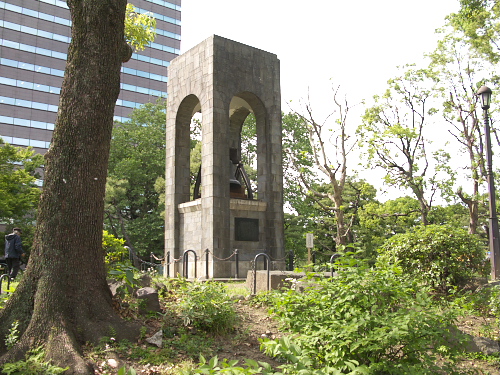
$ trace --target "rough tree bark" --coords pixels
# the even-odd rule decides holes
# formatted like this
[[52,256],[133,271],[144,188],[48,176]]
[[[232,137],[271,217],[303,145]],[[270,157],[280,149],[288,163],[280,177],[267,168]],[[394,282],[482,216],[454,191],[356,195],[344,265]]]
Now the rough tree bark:
[[86,342],[96,342],[100,337],[114,334],[119,337],[129,337],[137,331],[126,326],[113,311],[111,294],[107,285],[102,244],[103,209],[107,168],[115,102],[118,96],[121,64],[131,52],[124,39],[124,24],[126,0],[67,0],[73,24],[66,69],[60,100],[58,116],[50,150],[46,155],[45,184],[40,203],[34,246],[26,272],[16,291],[0,314],[0,333],[4,338],[13,320],[19,320],[22,335],[14,348],[7,353],[0,338],[0,347],[4,352],[0,362],[18,360],[27,350],[44,343],[47,356],[57,365],[70,367],[69,374],[94,374],[81,355],[80,346]]

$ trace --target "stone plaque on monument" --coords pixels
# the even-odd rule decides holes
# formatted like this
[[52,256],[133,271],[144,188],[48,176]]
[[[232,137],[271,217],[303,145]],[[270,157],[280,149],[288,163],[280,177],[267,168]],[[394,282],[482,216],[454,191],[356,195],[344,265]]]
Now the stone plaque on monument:
[[235,241],[259,241],[259,220],[250,218],[235,218]]

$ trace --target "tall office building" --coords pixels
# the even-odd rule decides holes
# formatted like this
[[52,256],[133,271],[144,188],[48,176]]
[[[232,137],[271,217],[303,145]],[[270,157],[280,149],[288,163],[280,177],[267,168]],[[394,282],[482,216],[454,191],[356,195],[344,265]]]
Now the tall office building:
[[[17,146],[32,146],[38,153],[45,153],[49,147],[55,122],[71,32],[70,12],[65,1],[55,0],[0,0],[0,137],[10,144]],[[115,109],[115,120],[126,121],[127,117],[133,109],[147,102],[155,101],[158,96],[167,96],[167,69],[169,62],[179,54],[181,34],[181,0],[132,0],[132,3],[140,13],[149,12],[156,18],[157,34],[155,41],[143,51],[134,53],[131,60],[122,66],[121,81],[121,91]]]

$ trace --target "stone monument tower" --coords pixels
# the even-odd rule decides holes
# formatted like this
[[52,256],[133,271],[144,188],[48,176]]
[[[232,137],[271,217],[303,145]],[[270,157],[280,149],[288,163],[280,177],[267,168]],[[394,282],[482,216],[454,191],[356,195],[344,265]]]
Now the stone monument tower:
[[[280,66],[276,55],[217,36],[212,36],[173,61],[169,67],[166,138],[166,194],[165,253],[172,259],[180,259],[168,266],[170,275],[182,273],[182,255],[187,249],[196,252],[198,273],[194,275],[193,257],[188,255],[190,277],[204,277],[207,269],[209,278],[230,278],[235,276],[235,262],[224,260],[229,257],[238,249],[239,273],[244,276],[256,254],[264,252],[274,261],[273,268],[284,269],[283,220],[283,179],[282,164],[280,88]],[[252,112],[256,119],[257,171],[257,191],[253,192],[241,163],[241,131],[244,120]],[[194,191],[190,185],[190,125],[193,115],[201,112],[202,133],[201,166]]]

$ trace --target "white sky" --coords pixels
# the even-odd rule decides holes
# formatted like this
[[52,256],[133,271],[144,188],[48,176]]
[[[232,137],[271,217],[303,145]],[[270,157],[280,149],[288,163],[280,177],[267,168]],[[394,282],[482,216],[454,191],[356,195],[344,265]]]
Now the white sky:
[[[292,109],[300,111],[299,100],[306,100],[309,94],[316,120],[320,122],[335,109],[332,103],[332,88],[340,85],[342,94],[346,96],[349,104],[353,105],[383,92],[387,87],[386,81],[397,74],[397,66],[422,60],[423,54],[434,50],[437,38],[434,31],[445,24],[445,15],[458,11],[459,0],[310,0],[306,1],[290,0],[182,0],[182,26],[181,53],[185,52],[207,38],[214,34],[276,54],[280,61],[281,77],[282,110],[288,113]],[[360,175],[380,188],[380,175],[369,177],[364,172]],[[384,200],[402,194],[393,192],[378,197]],[[350,118],[355,128],[359,123],[358,118]]]
[[385,90],[387,80],[395,75],[397,66],[418,61],[424,53],[434,50],[436,38],[434,34],[435,29],[444,25],[444,16],[458,10],[458,0],[311,0],[304,1],[291,0],[183,0],[182,5],[182,29],[181,54],[214,34],[276,54],[281,64],[282,111],[288,112],[288,102],[307,98],[309,89],[312,105],[325,112],[329,102],[323,99],[330,96],[332,86],[340,85],[349,102],[353,104]]

